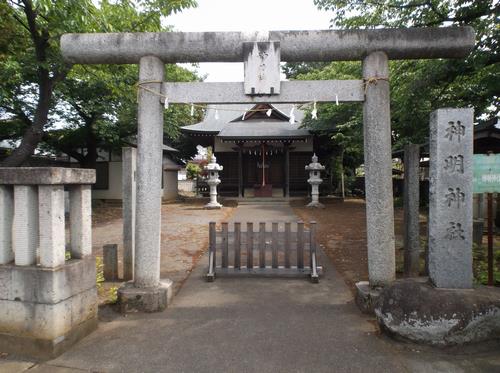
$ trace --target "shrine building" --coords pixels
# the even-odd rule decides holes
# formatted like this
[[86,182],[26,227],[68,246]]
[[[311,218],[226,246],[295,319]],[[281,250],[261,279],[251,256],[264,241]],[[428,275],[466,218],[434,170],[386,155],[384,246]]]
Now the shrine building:
[[197,124],[181,127],[182,132],[192,137],[195,143],[205,147],[211,146],[219,164],[225,167],[220,175],[221,183],[219,187],[220,193],[227,196],[252,197],[282,197],[306,195],[308,190],[306,166],[310,163],[314,146],[314,138],[308,129],[300,128],[305,113],[292,105],[282,104],[277,105],[265,104],[247,105],[208,105],[204,120]]

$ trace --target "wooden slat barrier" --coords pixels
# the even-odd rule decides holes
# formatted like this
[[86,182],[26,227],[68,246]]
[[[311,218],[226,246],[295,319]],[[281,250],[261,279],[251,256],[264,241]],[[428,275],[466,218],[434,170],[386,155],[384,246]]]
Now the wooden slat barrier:
[[227,267],[228,265],[228,223],[222,223],[222,240],[221,244],[222,254],[222,267]]
[[260,224],[259,222],[259,267],[261,268],[265,268],[265,251],[266,243],[265,238],[266,234],[265,229],[265,223],[261,222]]
[[238,269],[240,269],[241,265],[241,223],[235,221],[234,226],[234,267]]
[[253,266],[253,246],[254,248],[253,241],[254,237],[253,233],[253,223],[248,221],[247,226],[247,236],[246,240],[247,252],[247,268],[252,270]]
[[[215,222],[209,223],[209,267],[207,277],[207,281],[213,281],[217,273],[222,274],[228,274],[297,275],[308,275],[313,282],[318,282],[322,268],[317,265],[316,222],[312,221],[309,225],[309,230],[305,229],[304,221],[293,224],[287,221],[283,224],[272,222],[270,231],[266,231],[266,223],[260,222],[258,231],[254,233],[254,223],[246,222],[246,231],[242,231],[242,222],[235,222],[230,230],[229,224],[225,222],[221,224],[221,230],[217,231]],[[217,251],[221,253],[219,263],[217,259]],[[258,250],[258,256],[254,257],[254,250]],[[292,266],[292,262],[297,264]],[[307,267],[304,263],[308,263]]]
[[297,267],[299,268],[303,268],[304,266],[303,260],[304,250],[304,223],[302,222],[298,222],[297,225]]
[[278,223],[274,222],[272,224],[272,268],[278,268]]

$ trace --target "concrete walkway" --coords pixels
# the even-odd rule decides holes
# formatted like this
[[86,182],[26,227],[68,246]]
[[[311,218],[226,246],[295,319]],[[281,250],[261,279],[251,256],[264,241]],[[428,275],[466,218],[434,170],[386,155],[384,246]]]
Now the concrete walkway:
[[[75,371],[114,372],[364,372],[500,372],[500,354],[485,352],[473,356],[461,350],[439,351],[398,343],[379,335],[372,318],[360,314],[353,302],[351,293],[322,253],[320,259],[326,273],[317,285],[303,279],[220,278],[212,284],[204,281],[206,259],[197,267],[174,300],[172,306],[163,313],[151,314],[133,314],[126,317],[112,315],[109,322],[101,322],[99,330],[82,341],[72,349],[55,360],[31,368],[28,372],[71,372]],[[260,206],[246,205],[238,208],[232,220],[243,221],[297,220],[289,206]]]

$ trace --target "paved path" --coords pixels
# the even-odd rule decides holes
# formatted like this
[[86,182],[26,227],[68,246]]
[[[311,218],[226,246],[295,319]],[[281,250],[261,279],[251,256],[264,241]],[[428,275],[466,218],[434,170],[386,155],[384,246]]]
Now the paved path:
[[240,205],[234,212],[230,221],[233,222],[254,222],[254,227],[256,223],[263,222],[271,223],[270,222],[298,221],[299,219],[288,204],[284,203],[274,204],[266,203],[264,204],[256,204]]
[[[102,322],[97,331],[57,359],[31,369],[30,373],[51,372],[58,373],[88,370],[99,372],[370,372],[500,372],[500,356],[485,352],[474,359],[469,355],[430,350],[398,343],[377,334],[372,317],[362,316],[353,303],[351,294],[341,278],[331,266],[323,254],[319,257],[325,269],[325,275],[317,285],[302,279],[220,278],[213,283],[205,283],[204,278],[206,261],[197,267],[174,299],[172,306],[163,313],[116,316],[109,322]],[[267,205],[262,208],[250,205],[238,208],[232,220],[242,221],[283,220],[297,220],[288,206],[271,207]]]

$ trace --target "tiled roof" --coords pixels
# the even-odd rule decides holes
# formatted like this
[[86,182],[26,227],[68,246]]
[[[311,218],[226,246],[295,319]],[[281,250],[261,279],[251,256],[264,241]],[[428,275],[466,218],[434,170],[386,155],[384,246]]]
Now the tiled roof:
[[[309,130],[299,128],[304,117],[304,112],[296,108],[294,111],[295,119],[295,123],[289,123],[288,117],[293,105],[291,104],[270,105],[273,109],[278,111],[281,117],[287,118],[284,120],[279,120],[272,117],[268,119],[256,119],[250,118],[242,120],[243,113],[253,108],[255,104],[246,104],[244,105],[209,105],[207,109],[207,113],[203,121],[193,125],[182,127],[180,131],[190,134],[209,134],[228,139],[239,138],[255,139],[262,138],[302,138],[310,135]],[[218,118],[216,120],[216,109]]]

